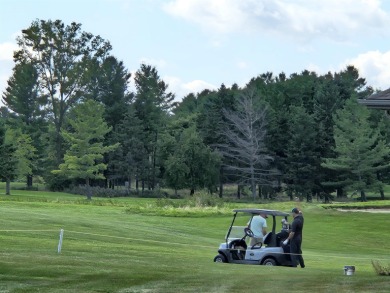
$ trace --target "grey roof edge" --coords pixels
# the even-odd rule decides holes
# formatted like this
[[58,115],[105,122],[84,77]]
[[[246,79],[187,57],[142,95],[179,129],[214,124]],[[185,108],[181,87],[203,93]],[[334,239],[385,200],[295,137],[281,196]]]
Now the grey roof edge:
[[367,100],[389,100],[390,102],[390,88],[388,89],[374,93],[368,97],[367,96]]
[[285,212],[274,210],[260,209],[252,208],[249,208],[245,209],[234,209],[233,212],[241,212],[250,214],[255,215],[263,214],[275,216],[289,216],[290,214]]
[[369,108],[380,109],[386,110],[390,109],[390,87],[389,89],[382,91],[376,92],[364,99],[358,99],[358,103],[365,106]]
[[390,109],[390,100],[374,99],[360,99],[359,98],[358,103],[365,106],[369,108],[382,109]]

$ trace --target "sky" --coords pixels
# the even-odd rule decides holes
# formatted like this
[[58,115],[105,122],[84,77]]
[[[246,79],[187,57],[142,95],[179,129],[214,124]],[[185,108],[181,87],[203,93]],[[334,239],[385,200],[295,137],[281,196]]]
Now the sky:
[[187,93],[197,93],[205,89],[218,89],[223,83],[228,87],[235,83],[243,87],[253,78],[263,73],[272,72],[275,76],[283,72],[288,75],[306,70],[313,71],[320,75],[329,72],[335,73],[345,69],[347,65],[354,65],[359,71],[360,76],[366,79],[367,85],[379,90],[390,88],[390,0],[198,0],[0,0],[0,94],[4,91],[14,68],[13,51],[17,50],[16,37],[35,20],[60,20],[66,25],[76,22],[82,24],[81,29],[110,42],[113,48],[111,54],[121,61],[129,72],[135,73],[143,63],[155,66],[161,78],[169,85],[168,90],[176,95],[176,100],[180,101]]

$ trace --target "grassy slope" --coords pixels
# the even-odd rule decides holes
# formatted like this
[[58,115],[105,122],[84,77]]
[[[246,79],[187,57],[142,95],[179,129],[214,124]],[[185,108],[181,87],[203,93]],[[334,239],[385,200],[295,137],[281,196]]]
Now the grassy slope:
[[[303,248],[307,269],[223,264],[216,264],[212,261],[231,221],[230,212],[232,205],[222,210],[222,215],[197,217],[162,217],[159,213],[147,215],[133,213],[134,207],[152,205],[156,200],[132,199],[94,199],[90,205],[81,198],[67,194],[35,193],[14,191],[12,196],[0,196],[1,227],[0,232],[0,292],[238,292],[276,292],[280,291],[301,292],[390,292],[389,278],[375,275],[371,265],[371,259],[385,260],[389,264],[388,247],[390,240],[386,214],[348,213],[322,209],[315,204],[304,206],[305,224]],[[56,253],[60,228],[65,230],[62,254]],[[354,276],[343,276],[343,265],[355,265],[357,270]],[[294,203],[269,204],[265,207],[284,210],[290,209]]]

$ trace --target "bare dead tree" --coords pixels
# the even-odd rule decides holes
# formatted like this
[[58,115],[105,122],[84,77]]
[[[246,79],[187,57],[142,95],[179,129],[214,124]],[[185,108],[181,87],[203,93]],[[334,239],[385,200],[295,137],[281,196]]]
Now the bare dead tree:
[[226,138],[227,143],[218,145],[219,152],[227,159],[225,165],[226,170],[234,172],[238,176],[240,184],[248,184],[251,186],[253,199],[256,195],[256,185],[270,185],[270,175],[277,173],[270,169],[270,163],[274,160],[267,152],[265,142],[267,121],[266,120],[266,106],[254,105],[261,100],[254,89],[245,89],[238,97],[237,104],[238,106],[236,111],[230,111],[224,110],[224,115],[227,121],[226,126],[222,133]]

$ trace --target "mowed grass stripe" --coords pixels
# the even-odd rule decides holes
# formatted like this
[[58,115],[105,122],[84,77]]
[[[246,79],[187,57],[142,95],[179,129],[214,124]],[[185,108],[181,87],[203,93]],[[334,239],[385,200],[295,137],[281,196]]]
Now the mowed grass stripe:
[[[0,212],[3,230],[51,230],[47,231],[28,231],[10,232],[0,231],[0,290],[7,292],[200,292],[273,292],[277,291],[302,292],[389,292],[389,279],[376,275],[370,264],[370,258],[387,257],[388,248],[377,244],[390,243],[387,231],[386,215],[359,215],[325,210],[315,204],[304,206],[305,224],[303,252],[308,268],[302,269],[242,265],[216,264],[212,261],[231,221],[231,216],[173,217],[159,216],[159,211],[153,207],[154,200],[122,199],[107,201],[100,199],[101,206],[80,202],[73,196],[64,203],[50,201],[50,194],[44,194],[48,201],[34,202],[34,195],[28,195],[29,201],[25,201],[22,194],[14,203],[9,197],[5,202],[0,195]],[[127,213],[125,208],[137,204],[151,205],[148,215]],[[353,277],[343,276],[343,265],[355,265],[357,270]],[[61,254],[56,253],[60,228],[64,228],[64,240]],[[267,207],[284,210],[295,203],[283,203],[279,208],[277,204]]]

